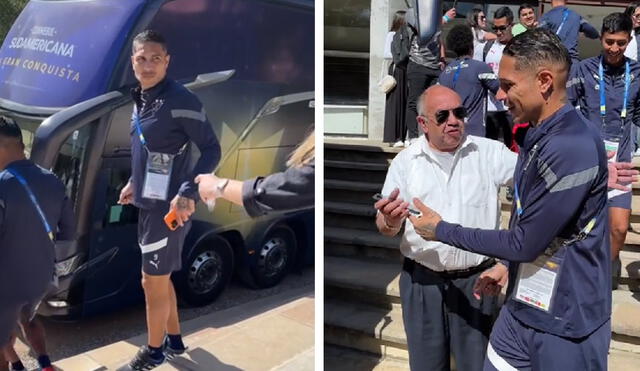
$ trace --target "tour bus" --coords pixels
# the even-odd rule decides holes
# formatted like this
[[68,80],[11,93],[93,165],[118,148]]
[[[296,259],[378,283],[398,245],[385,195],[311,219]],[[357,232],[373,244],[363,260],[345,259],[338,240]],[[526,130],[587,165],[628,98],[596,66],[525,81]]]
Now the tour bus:
[[[137,208],[117,204],[120,190],[130,178],[131,90],[136,84],[130,63],[132,37],[146,29],[154,29],[166,37],[171,57],[168,75],[187,86],[202,101],[222,148],[222,158],[215,173],[222,177],[242,180],[284,170],[287,157],[312,129],[314,105],[314,4],[312,0],[244,0],[222,1],[198,0],[30,0],[9,31],[0,50],[0,114],[14,118],[22,129],[28,157],[40,165],[53,171],[65,184],[77,218],[76,241],[56,243],[58,286],[40,306],[41,315],[72,318],[111,311],[142,300],[140,280],[140,250],[137,244]],[[172,276],[181,301],[189,305],[203,305],[214,300],[234,275],[255,288],[274,286],[291,270],[313,261],[313,210],[302,210],[250,219],[241,207],[219,200],[212,213],[199,202],[183,251],[183,269]],[[194,145],[194,159],[200,155]]]

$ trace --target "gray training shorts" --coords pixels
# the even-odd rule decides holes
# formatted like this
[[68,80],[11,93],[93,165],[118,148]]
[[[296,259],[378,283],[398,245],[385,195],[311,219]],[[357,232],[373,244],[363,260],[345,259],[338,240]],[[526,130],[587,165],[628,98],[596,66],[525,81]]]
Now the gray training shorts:
[[138,242],[141,250],[142,260],[142,271],[148,275],[166,275],[181,269],[182,262],[181,257],[185,238],[191,226],[191,221],[173,231],[168,228],[164,221],[164,217],[170,208],[168,203],[165,208],[160,208],[151,210],[139,209],[138,226]]

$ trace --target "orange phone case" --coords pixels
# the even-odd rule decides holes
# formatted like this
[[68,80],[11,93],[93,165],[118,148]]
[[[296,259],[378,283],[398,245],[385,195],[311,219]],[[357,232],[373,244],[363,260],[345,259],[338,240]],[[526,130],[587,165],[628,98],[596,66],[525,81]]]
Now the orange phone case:
[[178,225],[177,218],[175,210],[171,210],[165,215],[164,219],[165,223],[170,230],[173,231],[177,229]]

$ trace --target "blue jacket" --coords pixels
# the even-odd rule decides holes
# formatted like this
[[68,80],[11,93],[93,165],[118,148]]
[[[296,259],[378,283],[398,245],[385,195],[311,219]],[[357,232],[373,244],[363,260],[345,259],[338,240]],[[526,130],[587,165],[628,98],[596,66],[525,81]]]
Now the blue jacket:
[[[540,19],[539,26],[547,28],[558,35],[567,49],[572,60],[579,61],[579,54],[577,50],[578,40],[580,31],[584,33],[586,37],[593,39],[599,38],[599,32],[576,12],[563,6],[558,6],[543,14]],[[568,16],[559,33],[558,30],[564,17],[564,10],[568,10]]]
[[[198,174],[212,172],[219,161],[221,153],[220,146],[201,103],[196,96],[183,86],[172,80],[166,78],[154,87],[141,93],[140,86],[132,91],[135,106],[131,124],[132,152],[132,180],[134,189],[133,198],[135,207],[147,209],[162,208],[178,194],[198,201],[197,185],[193,181]],[[167,200],[163,201],[142,198],[142,193],[148,153],[143,146],[137,133],[134,117],[138,113],[143,134],[149,151],[172,154],[178,154],[174,160]],[[200,158],[191,170],[191,142],[195,143],[200,152]]]
[[569,101],[572,105],[580,107],[581,113],[603,133],[617,131],[622,124],[623,131],[618,154],[618,161],[631,162],[633,147],[633,141],[631,137],[631,129],[634,124],[640,124],[640,75],[640,64],[630,59],[624,58],[630,62],[631,81],[627,109],[627,120],[623,123],[620,115],[622,110],[625,82],[625,65],[618,67],[612,67],[603,62],[603,73],[605,80],[606,119],[603,125],[600,112],[599,68],[600,56],[596,56],[582,61],[572,69],[572,73],[567,85],[567,89]]
[[[485,113],[487,92],[490,91],[494,94],[498,93],[499,81],[491,68],[486,63],[474,60],[470,58],[463,59],[457,59],[449,64],[440,75],[439,79],[439,83],[454,90],[460,95],[463,105],[468,111],[468,119],[465,125],[465,132],[470,135],[474,135],[484,137],[486,133],[485,121],[486,111]],[[460,70],[456,72],[459,66]]]
[[[522,213],[519,217],[514,203],[509,230],[485,230],[466,228],[442,221],[437,227],[436,234],[439,241],[474,252],[509,260],[509,284],[506,307],[518,320],[535,329],[562,337],[577,338],[588,335],[611,317],[610,260],[607,201],[607,161],[605,151],[597,129],[590,125],[571,105],[565,105],[552,116],[528,132],[517,162],[514,179],[521,201]],[[549,313],[515,300],[513,296],[520,263],[533,261],[557,240],[572,240],[592,219],[596,219],[595,227],[584,238],[559,249],[553,256],[564,259],[556,280],[557,288]]]
[[[5,282],[0,287],[1,300],[30,300],[41,297],[49,286],[53,278],[55,258],[54,246],[47,233],[38,212],[25,189],[15,177],[7,171],[1,171],[0,176],[0,282]],[[22,176],[32,191],[45,216],[48,223],[56,234],[56,240],[70,240],[74,238],[74,218],[71,204],[66,194],[65,186],[55,175],[27,160],[14,161],[7,166]]]

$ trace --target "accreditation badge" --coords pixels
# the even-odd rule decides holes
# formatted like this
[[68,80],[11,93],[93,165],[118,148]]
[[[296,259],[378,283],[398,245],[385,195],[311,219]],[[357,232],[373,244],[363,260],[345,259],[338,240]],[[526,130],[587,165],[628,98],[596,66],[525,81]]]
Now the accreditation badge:
[[545,253],[537,258],[534,262],[520,264],[516,281],[515,300],[549,313],[553,302],[553,298],[556,292],[558,277],[563,259]]
[[168,193],[172,171],[172,168],[175,155],[148,151],[148,154],[142,196],[144,198],[166,201]]

